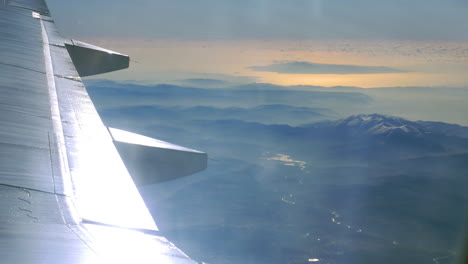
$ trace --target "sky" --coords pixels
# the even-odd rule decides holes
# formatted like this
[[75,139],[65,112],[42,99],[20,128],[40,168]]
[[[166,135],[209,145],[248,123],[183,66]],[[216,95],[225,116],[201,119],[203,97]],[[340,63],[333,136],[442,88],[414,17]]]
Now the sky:
[[460,0],[404,0],[386,1],[364,0],[295,0],[291,1],[271,0],[208,0],[192,1],[184,0],[88,1],[67,1],[49,0],[48,3],[60,31],[65,35],[128,54],[136,61],[128,71],[103,76],[110,79],[139,81],[149,83],[176,82],[186,79],[214,79],[233,83],[264,82],[285,85],[357,86],[364,87],[406,86],[437,86],[468,87],[468,80],[463,76],[468,69],[468,10],[468,2]]

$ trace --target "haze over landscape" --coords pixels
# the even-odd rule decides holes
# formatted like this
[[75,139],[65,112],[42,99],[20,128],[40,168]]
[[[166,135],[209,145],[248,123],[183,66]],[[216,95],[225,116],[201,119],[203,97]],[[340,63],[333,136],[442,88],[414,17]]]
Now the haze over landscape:
[[466,74],[468,67],[468,3],[456,0],[375,1],[313,0],[283,1],[172,0],[152,1],[89,1],[71,2],[48,0],[61,33],[130,55],[133,61],[130,69],[85,80],[88,90],[105,123],[109,126],[124,129],[206,152],[211,156],[207,171],[181,179],[141,188],[141,192],[162,233],[195,260],[211,263],[429,263],[434,264],[455,263],[459,257],[461,240],[466,236],[468,169],[468,81]]
[[[423,113],[424,105],[418,107],[409,102],[397,102],[405,107],[414,108],[413,121],[393,116],[378,114],[350,114],[375,110],[378,95],[358,92],[360,88],[341,88],[347,91],[323,91],[317,86],[314,91],[294,90],[290,87],[256,84],[227,89],[199,88],[165,85],[148,86],[92,80],[87,82],[88,88],[106,124],[209,152],[211,159],[207,171],[182,179],[142,188],[142,192],[162,231],[191,256],[209,263],[307,263],[307,259],[319,259],[321,263],[452,263],[456,260],[459,240],[463,238],[463,226],[467,201],[468,127],[440,122],[420,121],[416,113]],[[426,89],[424,95],[437,97],[440,91],[434,88],[432,96]],[[392,89],[377,90],[391,96]]]

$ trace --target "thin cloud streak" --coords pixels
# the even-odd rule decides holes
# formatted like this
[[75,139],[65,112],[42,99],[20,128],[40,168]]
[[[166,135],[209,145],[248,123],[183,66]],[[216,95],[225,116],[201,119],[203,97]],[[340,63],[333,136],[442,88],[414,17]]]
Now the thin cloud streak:
[[340,75],[349,74],[371,74],[394,73],[405,73],[406,71],[389,67],[381,66],[369,66],[351,65],[329,64],[314,63],[301,61],[294,61],[290,62],[280,62],[274,63],[270,65],[264,66],[254,66],[247,68],[254,71],[268,72],[272,72],[284,74],[342,74]]

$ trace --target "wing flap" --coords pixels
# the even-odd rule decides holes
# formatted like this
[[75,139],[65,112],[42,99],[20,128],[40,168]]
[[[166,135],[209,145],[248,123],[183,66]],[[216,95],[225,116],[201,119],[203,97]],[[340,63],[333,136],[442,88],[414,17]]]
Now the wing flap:
[[153,184],[186,176],[202,171],[207,168],[207,154],[199,151],[179,146],[166,142],[119,129],[108,128],[114,140],[114,143],[120,154],[135,183],[140,186]]
[[82,42],[74,40],[70,43],[66,43],[65,45],[80,76],[89,76],[124,69],[129,67],[129,57],[125,55]]

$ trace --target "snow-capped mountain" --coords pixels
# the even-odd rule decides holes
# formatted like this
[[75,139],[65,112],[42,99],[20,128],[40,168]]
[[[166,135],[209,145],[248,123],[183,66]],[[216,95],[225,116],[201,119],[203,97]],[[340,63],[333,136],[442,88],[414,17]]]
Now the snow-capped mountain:
[[377,114],[362,114],[358,115],[354,115],[344,119],[335,122],[334,125],[341,128],[357,130],[361,133],[365,133],[375,135],[404,135],[404,134],[416,136],[427,134],[430,134],[431,132],[427,130],[421,125],[417,123],[398,117],[389,116]]
[[[320,152],[318,158],[329,157],[333,159],[340,157],[348,160],[352,159],[365,161],[372,160],[383,160],[413,158],[429,155],[441,155],[465,153],[468,148],[468,138],[464,136],[468,134],[468,128],[439,122],[417,121],[411,121],[403,118],[378,114],[359,114],[335,121],[326,121],[302,126],[301,134],[304,141],[297,145],[305,149],[307,144],[311,144],[309,148]],[[295,132],[286,131],[284,135],[289,136]],[[444,131],[450,131],[449,135]]]

